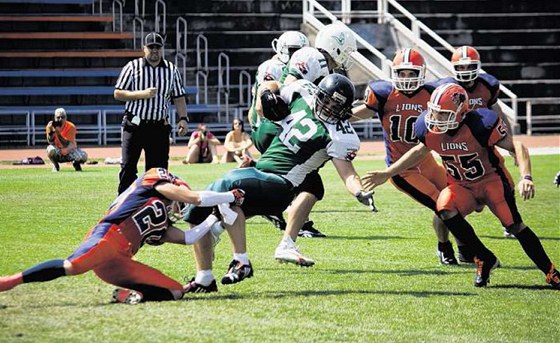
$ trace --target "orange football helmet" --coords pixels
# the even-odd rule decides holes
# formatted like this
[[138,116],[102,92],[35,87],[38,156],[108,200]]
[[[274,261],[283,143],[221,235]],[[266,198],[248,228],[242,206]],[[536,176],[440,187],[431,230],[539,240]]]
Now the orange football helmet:
[[[392,80],[397,90],[402,91],[415,91],[424,84],[425,80],[426,63],[422,55],[416,49],[406,48],[398,51],[393,59],[392,72]],[[399,72],[403,70],[412,70],[416,72],[416,77],[400,77]]]
[[452,83],[447,83],[439,86],[434,90],[428,103],[428,111],[425,122],[428,130],[434,133],[440,134],[457,128],[463,119],[465,114],[468,110],[468,95],[466,91],[462,86]]
[[453,70],[454,78],[458,81],[463,82],[467,82],[475,80],[478,76],[480,71],[481,66],[480,55],[476,49],[472,47],[468,46],[462,46],[454,51],[451,58],[451,61],[453,65]]

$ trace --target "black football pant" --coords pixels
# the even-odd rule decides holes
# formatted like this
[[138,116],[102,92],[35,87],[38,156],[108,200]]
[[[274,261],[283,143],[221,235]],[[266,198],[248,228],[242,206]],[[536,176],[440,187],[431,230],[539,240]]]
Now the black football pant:
[[170,145],[169,139],[171,130],[171,126],[162,121],[141,121],[139,125],[132,124],[127,120],[124,121],[122,136],[122,158],[121,169],[119,175],[119,180],[118,193],[121,194],[136,180],[138,171],[137,166],[142,150],[144,150],[145,160],[145,171],[154,168],[168,168]]

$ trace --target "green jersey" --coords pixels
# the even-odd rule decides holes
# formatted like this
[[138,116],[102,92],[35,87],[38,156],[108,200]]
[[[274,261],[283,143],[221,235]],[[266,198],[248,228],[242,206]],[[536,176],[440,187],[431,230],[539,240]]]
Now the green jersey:
[[329,160],[333,158],[345,160],[352,160],[355,156],[360,144],[359,139],[351,125],[348,121],[342,121],[336,124],[328,124],[317,118],[313,112],[314,96],[318,89],[317,85],[305,80],[298,80],[281,89],[281,97],[289,103],[291,114],[281,121],[277,122],[280,127],[280,132],[273,140],[270,146],[257,162],[256,168],[263,171],[281,175],[288,180],[296,187],[300,185],[307,175],[319,169]]

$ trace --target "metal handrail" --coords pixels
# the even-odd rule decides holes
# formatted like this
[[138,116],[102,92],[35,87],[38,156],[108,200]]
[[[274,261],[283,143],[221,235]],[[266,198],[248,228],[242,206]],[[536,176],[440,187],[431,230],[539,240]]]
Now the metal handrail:
[[187,52],[187,34],[188,30],[187,21],[184,17],[178,17],[176,21],[176,52],[182,54],[186,56]]
[[[135,0],[135,16],[138,17],[144,18],[145,16],[145,8],[146,8],[145,4],[145,0]],[[139,6],[140,1],[142,2],[141,11],[141,15],[140,12],[140,4]]]
[[[207,74],[208,72],[208,41],[206,37],[202,34],[199,34],[196,39],[196,50],[197,66],[197,70],[204,70]],[[202,59],[202,55],[204,55],[204,60]],[[203,47],[201,48],[202,43]]]
[[[388,67],[384,61],[387,59],[381,52],[353,31],[351,30],[353,32],[356,39],[363,47],[380,59],[381,63],[381,69],[372,63],[359,52],[355,52],[351,55],[355,62],[359,64],[364,68],[372,72],[374,76],[380,79],[385,79],[390,75]],[[318,31],[325,26],[322,22],[317,19],[315,15],[315,11],[319,12],[324,16],[333,22],[338,21],[338,18],[321,5],[316,0],[304,0],[303,5],[303,23],[309,25]],[[340,25],[346,25],[342,23]]]
[[[195,76],[197,92],[196,95],[196,103],[200,105],[200,95],[201,89],[205,90],[204,91],[204,104],[208,104],[207,77],[208,79],[206,72],[199,70],[196,74]],[[200,86],[200,79],[204,80],[203,81],[204,87],[202,88]]]
[[[246,71],[244,70],[239,73],[239,105],[247,105],[251,103],[251,75]],[[246,86],[246,100],[248,101],[244,101],[243,92],[244,94],[243,90]],[[247,80],[245,81],[247,82],[243,83],[243,79]]]
[[[133,48],[135,49],[139,48],[137,44],[138,39],[140,42],[140,46],[142,46],[142,40],[144,36],[144,20],[141,18],[137,16],[136,15],[133,19]],[[140,29],[140,34],[138,38],[137,31],[137,23],[139,23]]]
[[[166,33],[166,4],[164,0],[156,0],[155,3],[155,31],[159,33],[164,34]],[[161,16],[163,19],[163,28],[161,28],[160,23],[160,17],[159,10],[160,6],[162,10],[162,14]]]
[[[99,10],[98,15],[103,15],[102,6],[102,4],[103,0],[99,0],[98,2],[99,6]],[[95,0],[93,0],[92,3],[92,14],[96,14],[95,9]]]
[[119,14],[118,12],[119,24],[119,32],[123,32],[123,2],[120,0],[113,0],[112,3],[112,31],[115,32],[116,30],[116,18],[115,7],[118,6]]
[[177,68],[181,71],[181,74],[183,82],[187,81],[186,80],[186,73],[187,63],[187,59],[185,55],[181,53],[176,53],[175,58],[175,64]]
[[229,122],[229,98],[230,76],[230,65],[229,56],[222,52],[218,56],[218,79],[217,102],[218,106],[220,109],[218,113],[218,121],[221,122],[221,95],[224,94],[225,102],[225,106],[226,122]]

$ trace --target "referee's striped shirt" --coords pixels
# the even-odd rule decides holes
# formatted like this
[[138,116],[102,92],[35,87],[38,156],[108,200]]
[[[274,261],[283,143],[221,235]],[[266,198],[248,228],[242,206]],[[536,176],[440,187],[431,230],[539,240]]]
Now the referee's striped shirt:
[[172,63],[162,58],[159,64],[155,67],[151,66],[144,57],[131,61],[123,68],[114,88],[121,90],[134,91],[143,90],[147,88],[153,87],[157,88],[157,94],[152,98],[139,100],[127,101],[125,105],[125,112],[129,113],[143,120],[163,120],[168,118],[168,110],[170,106],[172,98],[178,98],[186,95],[180,74],[176,66]]

